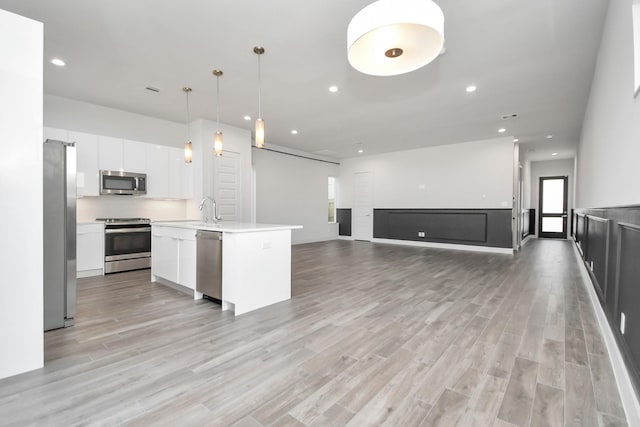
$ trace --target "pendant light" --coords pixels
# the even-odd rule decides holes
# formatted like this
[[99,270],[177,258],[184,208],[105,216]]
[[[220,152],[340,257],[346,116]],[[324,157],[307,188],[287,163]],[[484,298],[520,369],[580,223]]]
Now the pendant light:
[[258,148],[263,148],[265,143],[265,136],[264,121],[261,115],[261,77],[260,58],[263,53],[264,55],[265,49],[262,47],[257,46],[253,48],[253,52],[258,55],[258,117],[255,123],[255,146]]
[[189,130],[190,124],[189,98],[189,93],[193,90],[189,87],[183,87],[182,90],[186,93],[187,121],[187,136],[186,141],[184,147],[184,158],[186,163],[192,163],[192,143],[190,139],[190,134]]
[[217,130],[214,139],[214,150],[216,156],[222,156],[223,150],[223,135],[220,129],[219,111],[220,99],[219,78],[223,75],[223,71],[215,68],[212,72],[215,77],[216,75],[216,87],[217,89],[216,94],[217,108],[216,106],[217,114],[216,112],[217,124]]
[[363,73],[376,76],[391,76],[407,73],[423,67],[435,59],[441,53],[444,43],[444,16],[440,7],[431,0],[379,0],[368,5],[355,15],[349,23],[347,31],[348,61],[357,70]]

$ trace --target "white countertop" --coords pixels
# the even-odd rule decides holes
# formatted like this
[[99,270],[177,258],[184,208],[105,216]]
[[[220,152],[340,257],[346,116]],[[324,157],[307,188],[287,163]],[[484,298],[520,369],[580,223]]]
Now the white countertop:
[[199,221],[162,221],[152,222],[152,226],[160,226],[180,228],[233,233],[245,233],[252,232],[273,231],[299,229],[304,228],[300,225],[286,225],[270,224],[248,223],[228,222],[222,221],[216,224],[203,224]]

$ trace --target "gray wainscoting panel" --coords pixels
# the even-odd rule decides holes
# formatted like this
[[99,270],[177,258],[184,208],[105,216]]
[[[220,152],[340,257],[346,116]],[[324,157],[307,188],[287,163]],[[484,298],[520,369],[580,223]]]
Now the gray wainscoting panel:
[[[588,270],[593,260],[594,270],[590,277],[594,287],[600,298],[600,302],[621,350],[636,390],[640,391],[640,313],[638,309],[640,302],[640,207],[636,206],[614,208],[575,209],[573,237],[580,248]],[[624,335],[620,332],[622,311],[626,315],[626,327]]]
[[[508,248],[512,247],[512,233],[511,229],[512,215],[512,209],[374,209],[374,238],[443,243],[462,244]],[[420,237],[420,233],[424,233],[424,237]]]
[[352,220],[352,212],[351,208],[337,208],[336,211],[336,219],[339,224],[339,236],[351,236],[352,234],[351,228]]
[[621,336],[635,362],[633,367],[635,370],[636,378],[640,378],[640,312],[638,308],[640,301],[640,264],[637,259],[640,254],[640,225],[618,223],[619,230],[616,283],[617,293],[617,306],[618,318],[616,323],[620,324],[622,312],[626,317],[625,334]]
[[609,254],[609,236],[610,220],[591,215],[586,215],[586,246],[588,250],[585,261],[590,270],[592,280],[597,293],[603,303],[606,303],[608,276]]

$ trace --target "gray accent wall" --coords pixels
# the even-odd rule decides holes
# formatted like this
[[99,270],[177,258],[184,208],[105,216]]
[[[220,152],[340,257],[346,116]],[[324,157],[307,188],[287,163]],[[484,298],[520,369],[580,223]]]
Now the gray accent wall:
[[[374,238],[440,243],[458,244],[507,248],[512,248],[512,209],[374,209]],[[425,237],[420,237],[423,232]]]

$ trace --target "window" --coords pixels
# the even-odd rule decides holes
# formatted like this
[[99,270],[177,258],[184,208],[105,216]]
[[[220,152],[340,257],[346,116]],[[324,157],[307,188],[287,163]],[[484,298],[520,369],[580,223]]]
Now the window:
[[336,222],[335,213],[335,177],[328,177],[328,222]]

